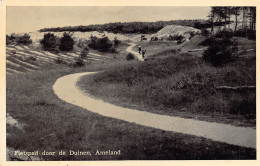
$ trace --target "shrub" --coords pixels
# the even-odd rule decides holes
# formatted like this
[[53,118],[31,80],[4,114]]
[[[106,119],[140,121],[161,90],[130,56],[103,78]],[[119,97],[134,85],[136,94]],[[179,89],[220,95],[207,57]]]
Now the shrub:
[[109,37],[97,38],[96,36],[92,37],[94,36],[91,36],[89,44],[89,47],[100,51],[103,52],[107,52],[111,51],[112,47],[113,47],[113,43],[107,38]]
[[247,35],[248,35],[248,39],[252,40],[256,40],[256,30],[248,30]]
[[6,43],[7,45],[12,44],[26,45],[30,45],[32,42],[31,38],[30,40],[30,35],[26,33],[21,36],[22,35],[17,35],[14,33],[13,33],[9,36],[10,35],[6,35]]
[[122,42],[115,37],[114,40],[114,45],[117,46]]
[[84,58],[82,59],[87,58],[88,52],[89,54],[89,50],[86,46],[84,49],[83,48],[80,54],[80,58]]
[[233,43],[230,39],[224,38],[226,39],[219,39],[215,38],[217,39],[211,39],[211,44],[208,48],[208,49],[204,51],[203,55],[203,59],[207,61],[213,65],[214,66],[220,66],[232,60],[232,52],[233,54],[236,50],[237,52],[237,46],[236,48],[234,41]]
[[193,38],[195,36],[195,32],[191,32],[190,35],[189,40]]
[[[155,36],[156,37],[151,37],[151,41],[158,41],[159,39],[159,38]],[[169,37],[170,39],[170,36]]]
[[248,39],[252,40],[256,40],[256,32],[257,31],[248,29],[247,31],[244,29],[240,29],[234,32],[234,36],[241,37],[248,37]]
[[67,62],[65,62],[62,58],[58,57],[59,58],[55,59],[55,63],[60,64],[67,64]]
[[30,35],[26,33],[24,35],[17,38],[17,44],[26,45],[30,45],[32,42],[31,38],[30,40]]
[[83,58],[77,57],[79,58],[75,58],[75,62],[69,64],[70,67],[74,67],[74,68],[78,67],[82,67],[85,66],[85,63]]
[[233,32],[232,31],[222,30],[224,31],[220,31],[213,36],[216,38],[232,38],[233,36]]
[[98,42],[99,46],[99,51],[103,52],[107,52],[112,48],[113,44],[112,43],[108,38],[109,37],[105,37],[100,39],[99,40],[99,44]]
[[127,62],[128,61],[133,60],[135,59],[135,55],[131,54],[133,53],[128,53],[126,57]]
[[233,114],[240,115],[255,116],[256,114],[256,100],[255,98],[253,99],[245,99],[239,100],[239,99],[232,101],[231,102],[231,106],[230,113]]
[[36,61],[37,59],[37,57],[33,56],[29,56],[31,57],[26,58],[26,61]]
[[44,50],[51,51],[57,49],[58,43],[58,39],[54,34],[50,33],[46,33],[43,38],[40,42],[40,43],[43,47]]
[[15,35],[14,37],[15,34],[14,33],[12,34],[9,36],[10,35],[6,35],[6,45],[14,44],[15,42]]
[[206,37],[209,36],[210,32],[206,29],[202,29],[201,31],[201,35],[206,36]]
[[87,47],[87,41],[83,39],[79,39],[79,41],[77,43],[77,47],[82,49],[83,48]]
[[59,50],[60,49],[62,51],[70,51],[72,50],[75,43],[73,38],[71,37],[73,33],[69,33],[65,32],[64,31],[63,36],[60,40]]

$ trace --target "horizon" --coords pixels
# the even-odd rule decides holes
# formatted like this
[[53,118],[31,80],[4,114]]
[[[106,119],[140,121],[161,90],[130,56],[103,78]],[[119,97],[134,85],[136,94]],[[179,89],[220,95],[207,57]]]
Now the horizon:
[[167,6],[163,7],[154,7],[140,6],[136,7],[132,6],[128,7],[105,7],[103,6],[95,7],[37,7],[11,6],[13,7],[7,7],[6,34],[17,33],[26,33],[39,31],[41,29],[46,28],[50,28],[72,26],[82,26],[95,25],[120,22],[122,23],[129,22],[149,22],[164,21],[183,20],[187,20],[206,19],[210,10],[210,7],[171,7]]

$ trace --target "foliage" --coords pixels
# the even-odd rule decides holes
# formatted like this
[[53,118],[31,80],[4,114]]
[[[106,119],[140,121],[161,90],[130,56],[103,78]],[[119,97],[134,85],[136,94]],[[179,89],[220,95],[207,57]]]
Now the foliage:
[[154,36],[153,37],[152,36],[150,40],[153,41],[158,41],[160,39],[158,37]]
[[65,62],[62,58],[58,57],[55,59],[55,63],[60,64],[67,64],[67,62]]
[[210,43],[210,44],[207,50],[204,51],[203,55],[203,59],[207,61],[213,65],[214,66],[221,66],[231,61],[232,59],[232,54],[236,52],[237,51],[237,47],[236,47],[234,42],[233,42],[228,38],[211,38]]
[[40,40],[40,44],[41,44],[44,50],[51,51],[56,50],[58,46],[59,39],[52,33],[45,33],[43,39]]
[[98,50],[102,52],[107,52],[111,51],[112,47],[113,47],[113,43],[108,39],[108,37],[99,38],[95,36],[91,36],[90,41],[88,46],[91,48]]
[[122,42],[116,38],[118,37],[115,37],[114,40],[114,45],[117,46]]
[[194,27],[195,23],[206,23],[206,21],[204,20],[173,20],[171,21],[166,21],[146,22],[124,22],[110,23],[99,25],[78,26],[71,27],[71,26],[66,27],[50,28],[45,28],[40,30],[40,32],[56,32],[71,31],[75,32],[76,31],[82,32],[97,31],[104,31],[116,33],[135,33],[144,34],[157,33],[159,30],[168,25],[178,25]]
[[62,51],[70,51],[72,50],[75,43],[73,37],[72,39],[72,34],[74,33],[69,33],[65,32],[64,31],[63,36],[60,40],[59,50],[60,49]]
[[30,40],[30,35],[26,33],[22,35],[18,35],[18,34],[13,33],[9,36],[10,35],[6,35],[6,43],[7,45],[11,44],[26,45],[30,45],[32,42],[31,38]]
[[133,53],[128,53],[126,57],[127,62],[128,61],[133,60],[135,59],[135,55],[131,54]]

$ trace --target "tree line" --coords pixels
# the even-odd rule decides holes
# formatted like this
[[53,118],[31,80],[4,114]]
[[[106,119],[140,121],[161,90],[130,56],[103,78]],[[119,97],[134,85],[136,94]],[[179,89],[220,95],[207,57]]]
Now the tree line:
[[38,30],[41,32],[60,32],[67,31],[76,32],[74,31],[82,32],[97,31],[101,32],[105,31],[115,33],[136,33],[145,34],[156,33],[161,29],[168,25],[174,25],[172,24],[178,25],[194,27],[196,27],[196,25],[208,23],[207,22],[206,20],[199,19],[195,19],[197,20],[176,20],[166,21],[146,22],[119,22],[113,23],[99,24],[83,26],[84,25],[78,26],[69,26],[63,27],[49,28],[45,28]]
[[226,28],[226,25],[230,25],[231,21],[231,17],[235,17],[235,26],[234,31],[237,31],[239,21],[238,18],[240,15],[242,18],[242,29],[245,29],[247,33],[248,28],[250,30],[255,30],[256,26],[256,7],[241,7],[238,6],[234,7],[211,7],[211,10],[209,16],[209,22],[211,22],[211,30],[213,33],[214,29],[214,25],[215,27],[217,22],[218,24],[222,22],[226,23],[224,28]]

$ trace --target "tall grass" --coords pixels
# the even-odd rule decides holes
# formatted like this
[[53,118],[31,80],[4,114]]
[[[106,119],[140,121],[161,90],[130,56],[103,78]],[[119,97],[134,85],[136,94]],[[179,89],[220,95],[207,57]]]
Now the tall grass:
[[[32,72],[22,75],[15,75],[7,76],[7,112],[25,126],[23,131],[11,126],[7,126],[7,146],[22,150],[31,151],[37,150],[42,151],[57,151],[55,156],[44,156],[45,160],[128,160],[175,159],[255,159],[256,150],[214,142],[210,140],[177,133],[163,131],[137,125],[109,118],[103,117],[62,101],[53,93],[52,86],[57,78],[67,74],[86,71],[104,70],[112,67],[106,64],[102,67],[91,64],[85,68],[74,68],[50,66],[44,70]],[[72,156],[68,155],[62,156],[56,155],[61,150],[65,151],[74,150],[91,151],[92,156]],[[94,156],[95,150],[110,150],[121,150],[122,155],[118,156]]]
[[[255,97],[257,92],[253,91],[229,92],[217,91],[215,87],[224,85],[229,86],[233,86],[256,85],[255,57],[245,58],[241,57],[238,61],[230,63],[223,67],[216,68],[209,65],[200,58],[192,56],[188,54],[180,54],[171,57],[158,59],[155,61],[147,61],[141,64],[125,66],[84,78],[78,83],[82,88],[95,96],[103,99],[123,106],[150,111],[152,112],[191,118],[198,118],[202,120],[226,123],[241,126],[250,126],[255,127],[256,113],[255,106],[256,102]],[[246,107],[251,103],[252,107]]]

